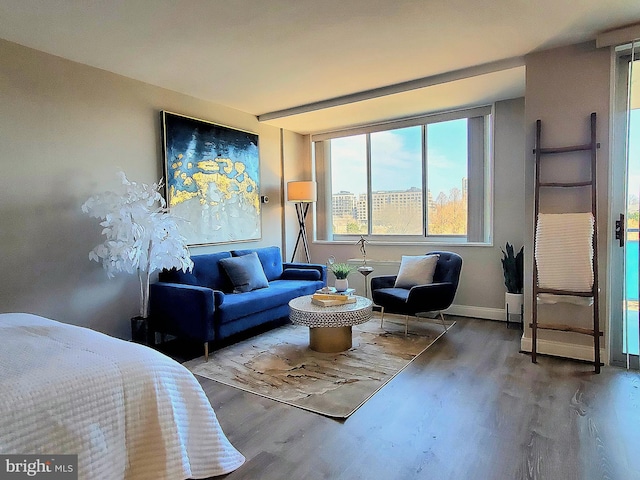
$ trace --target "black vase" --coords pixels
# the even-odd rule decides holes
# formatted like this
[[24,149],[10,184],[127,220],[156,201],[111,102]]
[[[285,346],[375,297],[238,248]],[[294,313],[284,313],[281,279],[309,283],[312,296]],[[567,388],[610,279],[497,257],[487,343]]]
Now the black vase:
[[150,327],[149,323],[150,319],[138,316],[131,318],[131,323],[132,341],[138,343],[149,346],[151,346],[155,343],[154,340],[154,333]]

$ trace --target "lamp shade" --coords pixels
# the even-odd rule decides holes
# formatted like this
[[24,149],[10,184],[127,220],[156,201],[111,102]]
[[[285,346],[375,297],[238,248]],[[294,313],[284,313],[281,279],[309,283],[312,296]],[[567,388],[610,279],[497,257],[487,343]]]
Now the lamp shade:
[[317,187],[315,181],[293,181],[287,183],[287,200],[293,202],[317,202]]

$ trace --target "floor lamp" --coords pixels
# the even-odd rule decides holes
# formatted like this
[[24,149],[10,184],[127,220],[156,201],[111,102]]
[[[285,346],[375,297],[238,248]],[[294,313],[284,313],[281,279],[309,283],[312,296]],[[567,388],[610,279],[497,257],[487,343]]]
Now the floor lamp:
[[292,181],[287,184],[287,200],[295,203],[296,212],[299,225],[299,231],[291,260],[293,263],[301,238],[306,257],[307,263],[310,263],[310,259],[305,220],[310,204],[317,201],[317,189],[316,182],[312,181]]

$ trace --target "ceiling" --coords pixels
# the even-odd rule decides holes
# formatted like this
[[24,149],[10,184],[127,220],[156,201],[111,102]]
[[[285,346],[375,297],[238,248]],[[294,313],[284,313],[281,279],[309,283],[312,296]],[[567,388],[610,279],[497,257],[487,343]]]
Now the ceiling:
[[[524,55],[539,50],[595,39],[598,32],[640,21],[639,0],[420,0],[119,0],[98,1],[76,0],[0,0],[0,38],[142,81],[260,116],[261,122],[301,133],[328,131],[361,124],[488,103],[524,95]],[[271,113],[316,103],[307,109],[283,116]]]

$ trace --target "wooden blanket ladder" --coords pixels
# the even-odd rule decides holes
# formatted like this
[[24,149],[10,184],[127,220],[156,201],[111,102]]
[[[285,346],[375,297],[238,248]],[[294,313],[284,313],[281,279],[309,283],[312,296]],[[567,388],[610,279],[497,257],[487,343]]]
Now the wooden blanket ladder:
[[[590,141],[585,144],[564,147],[546,148],[541,146],[541,120],[536,121],[535,158],[535,220],[537,228],[540,205],[540,197],[541,189],[552,188],[583,188],[590,187],[591,205],[591,212],[594,218],[593,245],[592,265],[594,278],[591,290],[579,292],[538,287],[538,269],[535,257],[535,235],[534,238],[534,266],[532,320],[530,324],[532,331],[532,345],[531,356],[533,364],[537,362],[537,338],[538,330],[552,330],[593,336],[594,359],[593,363],[596,373],[600,373],[600,338],[603,334],[599,327],[598,269],[597,200],[596,172],[597,168],[597,150],[600,146],[596,140],[596,113],[592,113],[590,117]],[[593,322],[592,328],[579,327],[561,324],[547,323],[538,323],[538,295],[543,293],[561,296],[569,296],[593,298],[592,306]],[[590,154],[590,180],[574,182],[541,182],[541,161],[543,157],[569,153],[582,152]]]

